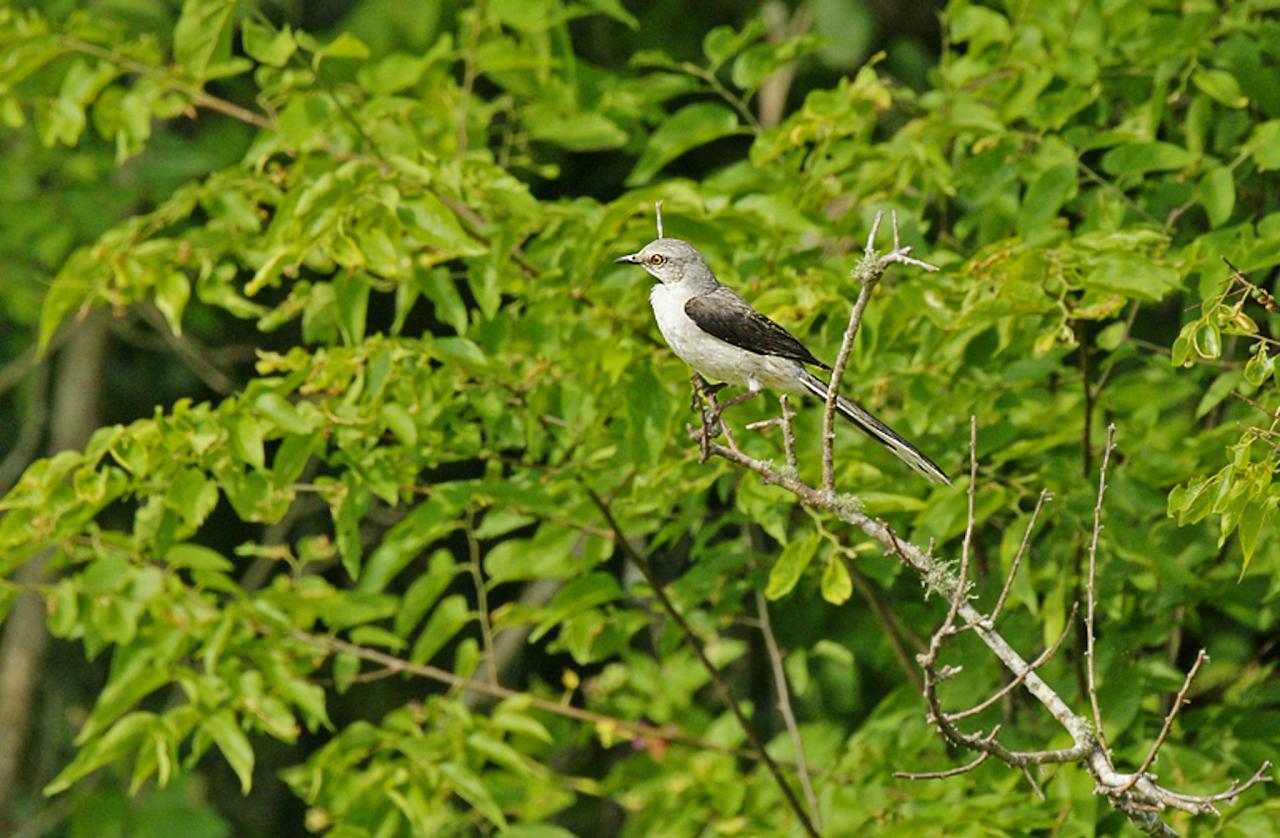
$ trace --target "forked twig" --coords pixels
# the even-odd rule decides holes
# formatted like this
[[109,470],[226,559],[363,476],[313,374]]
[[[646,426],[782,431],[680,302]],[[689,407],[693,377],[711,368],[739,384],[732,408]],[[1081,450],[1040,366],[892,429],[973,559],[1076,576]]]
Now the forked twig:
[[1014,558],[1004,584],[995,604],[987,617],[988,621],[993,625],[997,620],[1004,606],[1023,558],[1027,552],[1037,519],[1045,503],[1052,499],[1052,495],[1046,489],[1041,492],[1027,525],[1023,539]]

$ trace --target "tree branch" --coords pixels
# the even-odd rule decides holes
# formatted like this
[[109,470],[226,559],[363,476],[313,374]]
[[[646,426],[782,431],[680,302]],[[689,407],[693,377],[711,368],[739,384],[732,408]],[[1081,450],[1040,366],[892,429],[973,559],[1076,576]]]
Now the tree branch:
[[771,666],[779,709],[795,749],[800,781],[805,795],[811,821],[816,831],[821,831],[821,819],[817,800],[810,778],[803,743],[791,705],[788,684],[781,654],[772,629],[766,599],[760,591],[755,590],[755,597],[760,629],[763,634]]
[[654,575],[647,559],[637,551],[626,537],[607,503],[591,487],[585,487],[588,494],[617,536],[617,541],[633,564],[643,576],[663,609],[680,630],[687,644],[697,656],[754,748],[774,778],[788,804],[795,813],[805,833],[816,837],[818,832],[806,813],[803,805],[782,774],[781,770],[745,717],[728,682],[707,655],[695,632],[676,608]]
[[[1247,782],[1233,782],[1226,790],[1210,795],[1188,795],[1159,786],[1148,776],[1120,772],[1114,767],[1110,753],[1100,745],[1091,720],[1075,712],[975,607],[965,599],[959,577],[929,552],[899,537],[886,523],[867,515],[858,508],[822,488],[806,483],[792,472],[780,470],[767,461],[756,459],[734,447],[706,439],[706,429],[689,428],[692,440],[707,447],[708,455],[721,458],[759,476],[763,482],[786,489],[808,507],[825,512],[863,532],[921,577],[927,590],[946,596],[963,628],[971,629],[995,656],[1066,731],[1073,742],[1069,748],[1024,752],[1011,750],[1000,744],[993,734],[971,735],[958,731],[936,701],[936,683],[956,674],[955,670],[926,671],[926,700],[930,703],[931,717],[949,740],[980,752],[984,751],[1021,770],[1037,765],[1079,761],[1095,780],[1097,791],[1134,823],[1148,832],[1169,829],[1155,814],[1171,808],[1194,814],[1216,813],[1215,803],[1234,799],[1255,785],[1272,780],[1267,774],[1271,763],[1264,763]],[[1024,771],[1033,785],[1034,776]]]

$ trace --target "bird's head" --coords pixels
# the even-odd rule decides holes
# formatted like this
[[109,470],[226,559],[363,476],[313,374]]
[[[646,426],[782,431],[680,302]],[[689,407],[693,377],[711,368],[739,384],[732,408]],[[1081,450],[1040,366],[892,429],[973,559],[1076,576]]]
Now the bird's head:
[[657,238],[637,252],[614,259],[615,263],[640,265],[657,280],[668,285],[675,285],[687,280],[714,283],[715,279],[702,255],[691,245],[683,240],[672,238]]

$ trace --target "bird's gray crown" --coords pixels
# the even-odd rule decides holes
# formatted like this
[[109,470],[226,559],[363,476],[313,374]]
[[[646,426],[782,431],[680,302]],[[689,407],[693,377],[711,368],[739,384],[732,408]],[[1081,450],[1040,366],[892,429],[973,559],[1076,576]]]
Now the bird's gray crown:
[[689,282],[699,286],[714,287],[719,284],[702,255],[689,243],[680,239],[663,237],[652,241],[635,254],[618,258],[616,262],[638,264],[662,283],[670,285]]

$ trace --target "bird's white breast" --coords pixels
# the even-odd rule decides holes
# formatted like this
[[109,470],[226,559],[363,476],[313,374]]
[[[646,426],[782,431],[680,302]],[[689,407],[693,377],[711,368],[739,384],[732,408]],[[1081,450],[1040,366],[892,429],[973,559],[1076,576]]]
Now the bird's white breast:
[[756,389],[766,387],[788,393],[805,393],[797,377],[800,365],[793,360],[747,351],[713,336],[702,330],[685,312],[685,306],[691,295],[683,284],[671,285],[657,283],[651,291],[650,302],[660,330],[666,342],[679,357],[710,381]]

